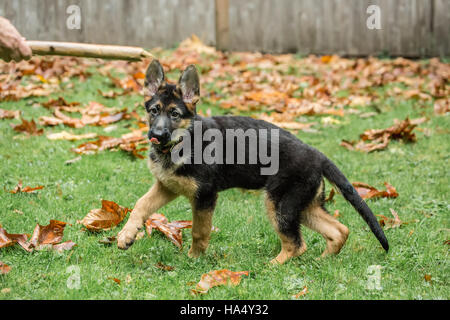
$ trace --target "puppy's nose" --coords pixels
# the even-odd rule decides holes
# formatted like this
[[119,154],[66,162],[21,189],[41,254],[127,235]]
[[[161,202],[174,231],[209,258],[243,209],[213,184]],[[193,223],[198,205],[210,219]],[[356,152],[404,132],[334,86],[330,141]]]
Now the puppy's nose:
[[149,132],[149,139],[156,138],[159,142],[164,144],[165,143],[169,141],[170,137],[170,133],[168,129],[166,128],[161,129],[159,128],[154,128],[156,129],[151,129]]

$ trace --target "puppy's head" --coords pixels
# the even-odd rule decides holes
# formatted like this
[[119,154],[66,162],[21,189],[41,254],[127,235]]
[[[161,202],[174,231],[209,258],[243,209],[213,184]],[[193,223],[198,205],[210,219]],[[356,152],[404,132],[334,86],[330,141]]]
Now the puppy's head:
[[159,61],[153,60],[147,69],[145,83],[145,105],[149,119],[149,130],[148,137],[155,147],[166,152],[170,145],[177,142],[171,139],[173,131],[177,129],[188,129],[192,124],[196,111],[195,106],[199,99],[200,90],[199,77],[196,69],[194,65],[188,66],[182,73],[177,84],[170,84],[165,81],[164,71]]

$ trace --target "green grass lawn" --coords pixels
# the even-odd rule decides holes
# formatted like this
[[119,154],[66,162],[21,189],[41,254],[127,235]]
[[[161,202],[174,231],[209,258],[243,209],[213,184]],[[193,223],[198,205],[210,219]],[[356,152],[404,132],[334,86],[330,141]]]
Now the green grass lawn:
[[[46,139],[46,134],[64,130],[78,133],[91,132],[104,133],[102,127],[87,127],[75,130],[64,127],[45,128],[44,136],[14,139],[18,134],[9,125],[19,120],[0,120],[0,180],[0,222],[9,233],[32,233],[36,223],[47,225],[52,218],[70,223],[65,229],[64,241],[71,240],[78,244],[73,250],[62,253],[51,251],[36,251],[30,254],[18,246],[0,249],[0,260],[12,267],[11,273],[0,275],[0,292],[0,299],[289,299],[307,286],[309,292],[300,299],[450,299],[448,250],[449,224],[449,117],[433,115],[432,108],[421,108],[418,103],[384,100],[378,116],[362,119],[357,115],[346,115],[337,126],[317,127],[318,132],[299,132],[298,137],[320,150],[336,163],[351,181],[362,181],[381,188],[386,180],[397,189],[400,197],[393,199],[368,200],[368,204],[376,214],[390,215],[389,208],[395,209],[403,221],[411,221],[398,228],[385,230],[391,249],[387,255],[356,211],[339,196],[328,207],[329,211],[340,210],[339,220],[351,229],[349,239],[339,255],[317,260],[326,244],[320,235],[303,227],[303,233],[308,249],[304,255],[281,266],[267,264],[280,251],[280,242],[268,220],[260,194],[231,189],[220,194],[213,222],[219,231],[213,233],[206,255],[196,260],[188,258],[187,253],[191,240],[191,230],[183,230],[184,251],[180,251],[158,231],[139,240],[126,252],[100,243],[99,239],[117,234],[124,222],[112,230],[96,234],[84,231],[76,221],[81,219],[92,209],[101,207],[101,198],[131,208],[155,181],[143,160],[134,159],[123,152],[103,152],[95,155],[83,156],[81,160],[67,167],[64,162],[77,156],[70,149],[82,142],[54,141]],[[368,154],[348,150],[338,145],[342,139],[353,140],[366,129],[391,127],[394,119],[415,118],[425,115],[431,119],[419,128],[430,128],[429,134],[416,130],[417,143],[392,142],[386,150]],[[98,74],[62,93],[67,100],[85,103],[94,100],[109,106],[132,106],[142,99],[138,96],[125,96],[107,100],[97,93],[98,88],[106,90],[107,82]],[[216,269],[251,272],[237,287],[219,287],[211,289],[207,294],[193,297],[190,292],[203,274]],[[48,97],[27,99],[16,102],[0,102],[0,109],[21,109],[26,120],[52,114],[48,109],[32,106],[33,102],[48,101]],[[160,210],[171,220],[191,219],[190,205],[186,199],[180,198]],[[367,290],[371,266],[381,265],[381,290]],[[12,190],[20,179],[28,186],[45,185],[35,194],[10,194],[6,190]],[[80,273],[80,289],[72,289],[67,284],[73,275],[71,266],[77,266]],[[198,107],[205,112],[210,107],[215,115],[224,112],[205,103]],[[117,136],[128,131],[124,122],[119,123],[120,128],[109,135]],[[175,267],[173,271],[162,271],[155,266],[158,262]],[[431,282],[425,281],[424,275],[431,275]],[[320,116],[311,119],[320,123]],[[113,278],[121,280],[119,285]]]

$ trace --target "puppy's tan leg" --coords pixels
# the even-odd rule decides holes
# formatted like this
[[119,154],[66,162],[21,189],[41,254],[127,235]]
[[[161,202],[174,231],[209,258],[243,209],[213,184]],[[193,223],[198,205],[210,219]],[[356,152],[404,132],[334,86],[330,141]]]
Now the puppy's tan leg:
[[192,258],[196,258],[205,252],[209,244],[210,237],[212,226],[212,219],[214,211],[214,206],[207,209],[195,209],[195,205],[192,205],[193,214],[192,237],[192,244],[190,249],[187,255]]
[[306,243],[304,241],[300,231],[300,226],[298,234],[300,241],[296,241],[296,238],[289,237],[282,233],[279,229],[279,224],[277,220],[277,216],[276,207],[275,203],[274,203],[267,194],[265,198],[265,203],[269,219],[277,232],[280,238],[281,242],[281,250],[277,257],[271,260],[271,264],[281,264],[285,263],[289,259],[298,256],[302,255],[307,249]]
[[127,222],[123,228],[119,233],[117,238],[118,242],[118,247],[121,249],[127,249],[134,241],[139,229],[141,228],[150,215],[169,202],[176,198],[177,195],[164,187],[160,181],[157,181],[150,189],[147,193],[138,200]]
[[303,254],[307,249],[306,243],[304,241],[302,235],[301,238],[301,243],[300,247],[293,241],[287,237],[280,233],[279,232],[279,236],[281,240],[281,250],[277,257],[271,260],[271,264],[283,264],[288,260],[291,258],[299,256]]
[[310,207],[305,213],[304,218],[301,223],[311,229],[320,233],[325,239],[327,243],[326,248],[322,254],[322,258],[330,254],[338,254],[345,243],[347,239],[349,232],[348,228],[342,224],[336,219],[325,211],[321,206],[317,205],[318,206]]

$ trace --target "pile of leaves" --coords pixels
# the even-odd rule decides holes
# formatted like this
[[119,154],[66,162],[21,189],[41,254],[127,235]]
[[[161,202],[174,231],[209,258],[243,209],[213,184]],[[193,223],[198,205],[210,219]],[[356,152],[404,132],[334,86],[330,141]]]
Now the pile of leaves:
[[[190,64],[196,64],[201,72],[202,94],[203,101],[233,114],[248,114],[253,117],[271,122],[283,128],[294,130],[317,131],[317,121],[308,121],[308,116],[323,116],[321,123],[325,125],[341,123],[337,118],[354,112],[363,116],[373,115],[367,109],[388,98],[416,101],[422,107],[428,106],[433,108],[436,114],[443,115],[449,111],[450,80],[450,65],[433,58],[427,62],[398,58],[394,60],[383,60],[371,57],[364,59],[349,59],[336,56],[310,56],[300,59],[290,54],[278,55],[244,52],[223,53],[202,43],[197,37],[193,36],[180,43],[177,49],[168,55],[162,54],[160,59],[170,81],[177,80],[180,71]],[[75,85],[71,79],[76,78],[82,82],[92,76],[94,69],[106,78],[112,88],[107,91],[97,90],[100,97],[113,99],[121,96],[142,94],[148,59],[140,62],[108,61],[67,57],[34,57],[28,61],[5,63],[0,62],[0,98],[4,101],[59,94]],[[106,107],[96,100],[84,105],[76,101],[67,101],[60,96],[39,104],[53,112],[51,116],[42,116],[38,119],[41,126],[65,126],[76,129],[86,126],[107,126],[124,121],[135,121],[139,129],[146,129],[145,120],[134,110],[129,112],[127,108],[117,109],[113,107]],[[342,140],[342,145],[349,149],[367,152],[385,149],[392,139],[401,139],[414,142],[416,138],[412,131],[421,121],[406,119],[389,128],[380,130],[368,130],[362,134],[360,142]],[[147,148],[137,148],[137,144],[145,144],[145,139],[126,141],[113,140],[120,138],[104,136],[72,150],[81,154],[90,154],[96,151],[121,149],[138,158],[145,158],[140,154]],[[14,130],[32,136],[43,135],[43,128],[37,128],[35,119],[24,120],[19,124],[12,124]],[[20,117],[19,110],[0,110],[0,119],[16,119]],[[74,140],[75,133],[70,133],[58,139]],[[375,90],[382,87],[388,87],[385,91]]]

